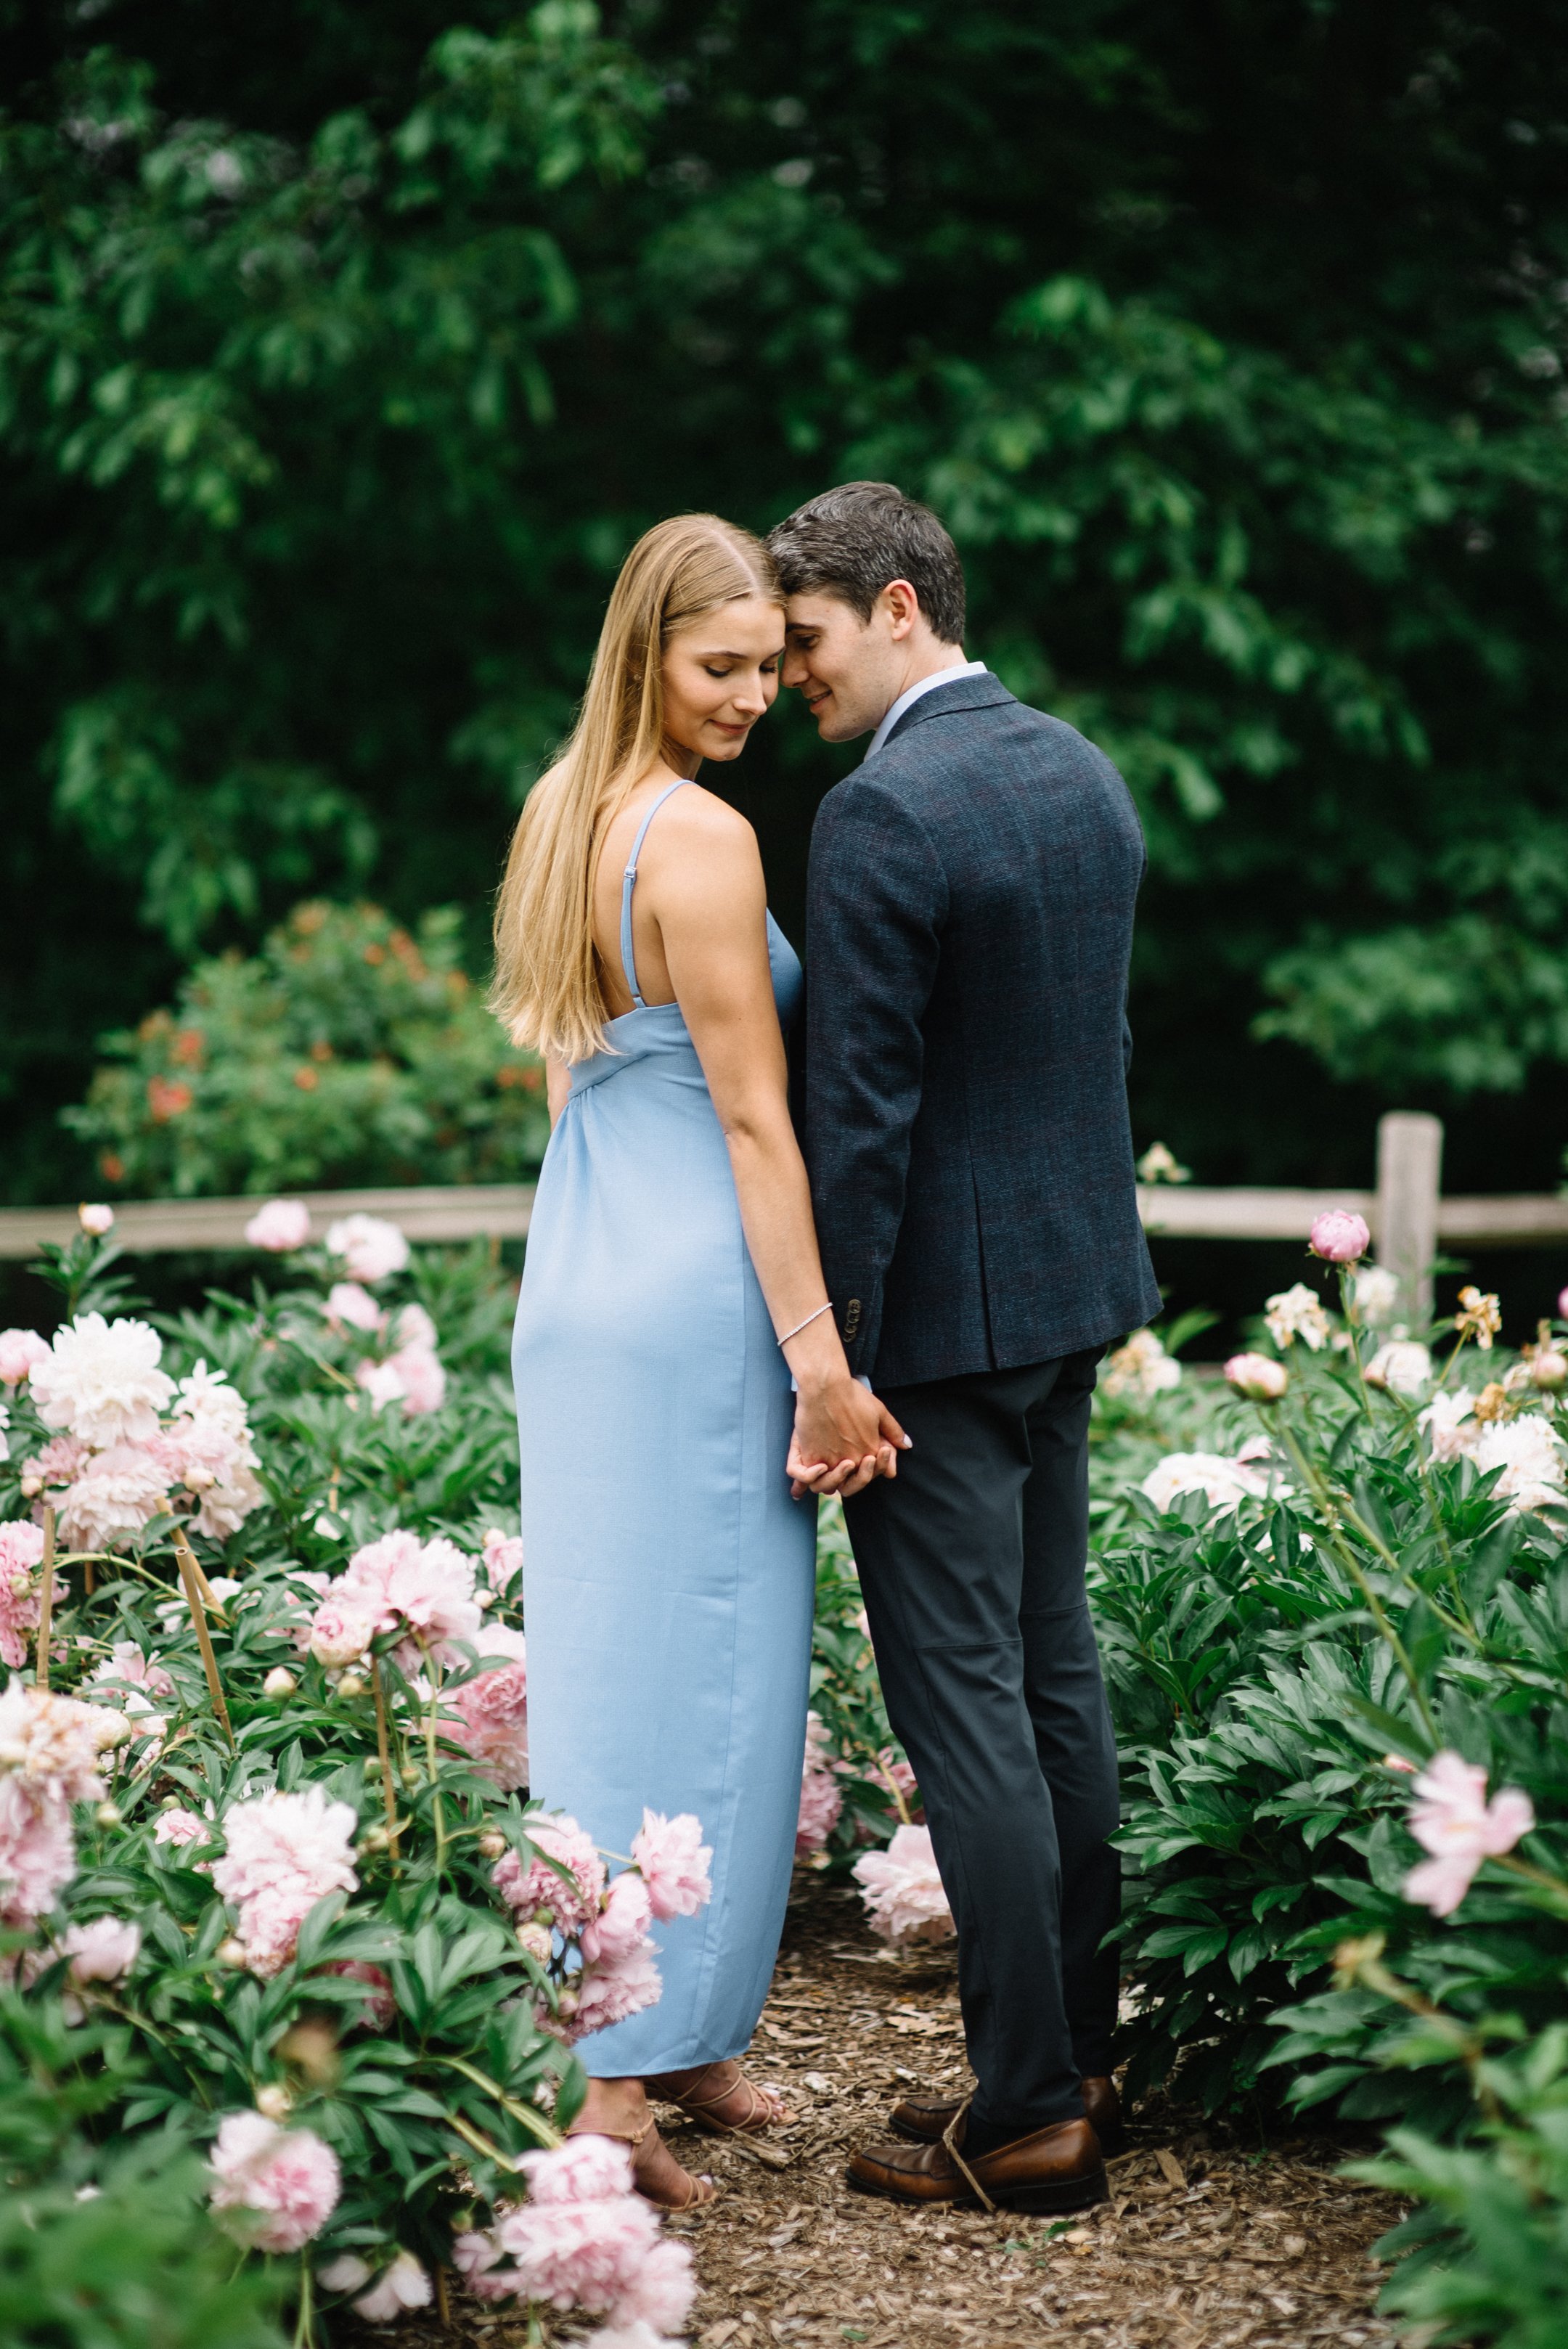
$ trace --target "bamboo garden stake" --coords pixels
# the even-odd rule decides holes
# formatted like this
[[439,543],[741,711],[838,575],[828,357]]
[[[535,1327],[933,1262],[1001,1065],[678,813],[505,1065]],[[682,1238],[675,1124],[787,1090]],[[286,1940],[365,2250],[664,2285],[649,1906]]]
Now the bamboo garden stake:
[[173,1540],[214,1709],[231,1748],[235,1743],[218,1667],[210,1635],[202,1595],[203,1575],[182,1527],[174,1528]]

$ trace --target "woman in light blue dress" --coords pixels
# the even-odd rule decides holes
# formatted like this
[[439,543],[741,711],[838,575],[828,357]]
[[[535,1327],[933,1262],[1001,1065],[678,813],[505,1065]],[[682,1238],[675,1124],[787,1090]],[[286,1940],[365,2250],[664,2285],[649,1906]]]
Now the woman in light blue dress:
[[775,696],[784,618],[762,545],[713,516],[662,523],[635,547],[615,588],[577,728],[521,816],[497,912],[497,1008],[514,1036],[545,1052],[553,1126],[530,1232],[513,1359],[521,1440],[533,1795],[625,1856],[644,1813],[696,1814],[713,1855],[709,1905],[658,1929],[660,2000],[580,2043],[590,2093],[575,2127],[627,2140],[640,2189],[667,2207],[688,2208],[712,2190],[680,2169],[652,2127],[648,2085],[716,2129],[767,2127],[779,2112],[739,2071],[770,1982],[784,1913],[799,1800],[814,1586],[814,1493],[849,1489],[892,1467],[902,1432],[849,1374],[820,1269],[805,1171],[787,1112],[784,1033],[802,990],[798,961],[768,914],[755,836],[741,816],[691,781],[702,759],[733,760]]

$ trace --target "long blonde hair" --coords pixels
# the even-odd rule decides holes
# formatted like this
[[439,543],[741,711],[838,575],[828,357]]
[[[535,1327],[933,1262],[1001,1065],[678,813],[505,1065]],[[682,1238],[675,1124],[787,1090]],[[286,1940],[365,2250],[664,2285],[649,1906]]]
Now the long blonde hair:
[[605,1049],[606,1005],[592,934],[593,883],[605,833],[639,781],[655,765],[665,747],[663,652],[670,638],[720,605],[755,596],[782,600],[771,556],[755,536],[713,514],[696,513],[673,517],[648,531],[628,554],[613,590],[576,722],[555,765],[533,787],[517,823],[494,914],[495,976],[488,1001],[515,1041],[576,1061]]

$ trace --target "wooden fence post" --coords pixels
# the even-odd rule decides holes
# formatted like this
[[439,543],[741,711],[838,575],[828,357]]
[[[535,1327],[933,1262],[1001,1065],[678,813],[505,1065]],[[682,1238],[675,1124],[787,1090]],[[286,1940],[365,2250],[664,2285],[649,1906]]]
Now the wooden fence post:
[[1443,1125],[1438,1117],[1422,1112],[1390,1112],[1379,1119],[1377,1146],[1377,1258],[1400,1282],[1400,1313],[1415,1329],[1426,1326],[1434,1310],[1432,1269],[1438,1248]]

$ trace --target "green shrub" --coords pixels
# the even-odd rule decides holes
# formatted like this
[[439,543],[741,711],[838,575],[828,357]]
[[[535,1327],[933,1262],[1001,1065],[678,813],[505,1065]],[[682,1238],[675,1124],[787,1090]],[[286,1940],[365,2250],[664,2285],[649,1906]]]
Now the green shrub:
[[57,2000],[28,2000],[0,1991],[0,2338],[12,2349],[283,2349],[269,2312],[278,2300],[275,2280],[254,2269],[236,2276],[234,2246],[217,2234],[205,2210],[201,2164],[156,2145],[105,2154],[88,2135],[92,2120],[123,2100],[135,2075],[125,2053],[129,2033],[86,2021],[69,2024]]
[[226,1195],[378,1184],[461,1183],[524,1179],[538,1164],[547,1134],[542,1070],[535,1058],[513,1050],[459,964],[460,914],[451,907],[425,914],[412,935],[378,907],[302,904],[249,960],[233,954],[198,963],[182,984],[176,1007],[153,1012],[134,1030],[108,1037],[85,1103],[64,1112],[66,1123],[97,1152],[99,1174],[112,1191],[146,1195]]

